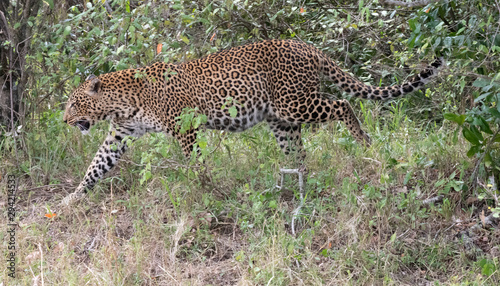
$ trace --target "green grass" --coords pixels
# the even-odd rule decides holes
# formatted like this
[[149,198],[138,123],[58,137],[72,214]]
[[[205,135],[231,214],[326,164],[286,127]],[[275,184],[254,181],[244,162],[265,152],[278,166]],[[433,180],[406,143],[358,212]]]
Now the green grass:
[[[308,153],[306,164],[309,171],[304,205],[297,221],[297,237],[291,234],[292,211],[297,207],[299,195],[296,176],[288,175],[281,191],[275,188],[280,176],[279,167],[293,167],[290,159],[282,154],[267,126],[261,125],[241,134],[208,131],[209,147],[214,149],[202,164],[190,168],[178,167],[186,164],[177,143],[161,134],[148,135],[137,141],[119,164],[85,199],[71,209],[63,210],[57,207],[62,198],[74,190],[105,135],[107,124],[98,124],[87,138],[62,123],[61,114],[45,114],[18,143],[17,158],[10,138],[5,138],[2,147],[3,172],[14,172],[20,181],[18,208],[19,227],[17,231],[17,277],[14,281],[3,272],[4,285],[41,285],[42,275],[45,285],[381,285],[496,285],[500,284],[499,261],[492,250],[500,245],[498,229],[472,229],[482,205],[467,205],[467,177],[474,163],[465,156],[468,144],[456,134],[452,123],[435,124],[416,117],[407,117],[405,101],[391,105],[364,103],[360,117],[373,142],[368,148],[354,142],[343,125],[335,123],[323,125],[316,132],[304,127],[303,141]],[[471,258],[459,233],[466,229],[482,253]],[[443,203],[423,206],[422,200],[441,194],[445,196]],[[152,177],[140,183],[148,163],[151,167]],[[50,209],[58,214],[50,219],[44,216]]]

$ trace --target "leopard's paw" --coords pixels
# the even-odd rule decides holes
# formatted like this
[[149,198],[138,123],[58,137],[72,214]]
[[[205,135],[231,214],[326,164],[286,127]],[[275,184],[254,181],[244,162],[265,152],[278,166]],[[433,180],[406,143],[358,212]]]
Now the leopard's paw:
[[70,206],[74,204],[80,200],[84,198],[85,194],[82,190],[77,189],[75,192],[68,195],[64,198],[63,198],[61,202],[61,206]]
[[363,144],[367,147],[369,147],[371,144],[371,139],[370,137],[366,132],[362,131],[362,138],[361,140]]

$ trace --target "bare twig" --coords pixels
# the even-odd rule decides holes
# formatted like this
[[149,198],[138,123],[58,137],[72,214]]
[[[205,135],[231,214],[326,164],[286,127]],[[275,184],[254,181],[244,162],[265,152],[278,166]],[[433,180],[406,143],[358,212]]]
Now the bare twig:
[[426,199],[422,201],[423,206],[424,205],[428,205],[434,203],[440,202],[442,201],[444,197],[442,195],[438,195],[438,196]]
[[498,195],[496,194],[498,189],[497,188],[494,175],[490,175],[488,179],[488,184],[492,186],[490,187],[488,186],[483,184],[478,178],[477,180],[477,184],[478,184],[487,192],[493,197],[495,201],[497,206],[500,206],[499,201]]
[[[209,154],[210,155],[212,155],[220,146],[223,140],[223,138],[221,138],[221,133],[219,133],[217,134],[218,136],[219,141],[217,145]],[[222,133],[224,135],[227,133],[223,132]]]
[[157,266],[162,270],[172,279],[177,283],[180,283],[169,273],[170,272],[166,270],[160,265]]
[[68,186],[68,184],[50,184],[52,185],[47,185],[25,189],[22,191],[31,191],[41,189],[52,187]]
[[43,267],[44,262],[43,259],[43,253],[42,249],[41,244],[38,244],[39,249],[41,257],[40,259],[41,259],[40,269],[41,277],[42,286],[44,286],[44,282]]
[[284,24],[294,33],[295,33],[295,35],[295,37],[301,41],[302,42],[304,42],[297,34],[293,28],[287,23],[285,22]]
[[6,28],[5,29],[6,34],[9,41],[10,42],[9,47],[9,81],[10,97],[11,125],[11,131],[13,132],[15,131],[14,126],[14,114],[13,109],[14,111],[13,102],[13,83],[12,76],[13,66],[12,59],[13,61],[12,49],[11,44],[12,46],[12,41],[8,27],[8,23],[3,12],[1,11],[0,10],[0,14],[2,21],[3,21]]
[[[356,6],[335,6],[323,5],[316,8],[323,10],[326,10],[326,12],[328,12],[327,10],[338,10],[336,11],[347,10],[352,10],[356,11],[360,9],[359,8],[356,4]],[[376,8],[370,7],[370,11],[387,11],[387,9],[385,8]],[[404,12],[411,12],[411,10],[402,9],[399,9],[395,12],[399,13]]]
[[[55,87],[55,89],[60,89],[66,81],[70,78],[74,77],[75,76],[71,75],[64,78],[60,81],[59,82]],[[54,92],[49,92],[51,93],[48,93],[43,97],[39,100],[38,101],[35,106],[41,105],[39,104],[48,98],[51,98],[54,94]]]
[[94,250],[95,241],[96,241],[97,236],[98,235],[94,236],[91,243],[89,247],[84,248],[84,251],[90,252]]
[[383,164],[379,161],[371,158],[363,157],[361,158],[365,160],[371,161],[378,164],[378,165],[382,165]]
[[[12,76],[13,70],[13,56],[12,41],[10,33],[8,27],[8,23],[3,12],[1,11],[0,10],[0,15],[5,25],[5,31],[9,40],[10,44],[9,45],[9,73],[10,105],[10,109],[11,117],[10,121],[11,125],[11,131],[13,135],[15,135],[14,122],[14,113],[13,92],[13,80]],[[16,161],[17,162],[19,162],[18,154],[17,149],[17,140],[14,140],[15,147]],[[43,283],[43,278],[42,281]]]
[[298,174],[299,178],[299,182],[300,200],[299,205],[293,212],[291,227],[292,234],[295,236],[296,235],[295,230],[295,220],[298,216],[303,205],[304,201],[303,174],[304,176],[305,171],[301,168],[297,169],[280,169],[281,175],[281,185],[276,187],[281,188],[283,187],[284,175],[285,174]]
[[439,234],[442,233],[448,233],[446,232],[457,224],[455,222],[453,223],[448,227],[444,230],[442,232],[442,229],[438,229],[438,230],[435,235],[434,238],[434,240],[436,240]]

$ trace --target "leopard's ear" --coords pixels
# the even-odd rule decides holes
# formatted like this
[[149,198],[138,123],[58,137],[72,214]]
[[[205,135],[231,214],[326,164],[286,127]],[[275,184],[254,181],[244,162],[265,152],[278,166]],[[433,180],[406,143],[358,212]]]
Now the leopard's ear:
[[91,79],[90,83],[87,88],[86,87],[85,93],[91,96],[97,96],[101,88],[101,82],[98,77],[95,77]]

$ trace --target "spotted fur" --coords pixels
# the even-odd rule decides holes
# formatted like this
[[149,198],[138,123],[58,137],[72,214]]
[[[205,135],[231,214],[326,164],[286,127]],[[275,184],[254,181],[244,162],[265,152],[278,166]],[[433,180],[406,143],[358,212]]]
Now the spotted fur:
[[[125,136],[139,137],[148,132],[165,132],[178,139],[186,156],[191,154],[197,130],[191,130],[183,135],[176,131],[176,119],[186,107],[197,108],[208,117],[207,128],[234,131],[243,131],[265,120],[275,135],[279,146],[287,153],[293,150],[304,156],[301,138],[301,124],[326,122],[330,120],[342,120],[355,138],[361,142],[370,143],[370,138],[362,129],[348,101],[324,98],[319,92],[321,73],[344,91],[354,96],[369,99],[382,100],[399,97],[420,88],[436,75],[438,68],[444,63],[440,58],[405,84],[387,87],[377,87],[366,85],[343,71],[325,54],[312,46],[301,42],[293,41],[270,40],[237,47],[212,54],[198,60],[177,64],[157,63],[143,68],[123,70],[89,78],[74,91],[68,102],[63,121],[78,127],[85,133],[99,120],[111,120],[111,130],[94,158],[78,188],[77,193],[90,189],[102,176],[114,166],[126,149]],[[231,117],[227,109],[221,109],[228,96],[236,100],[237,117]]]

